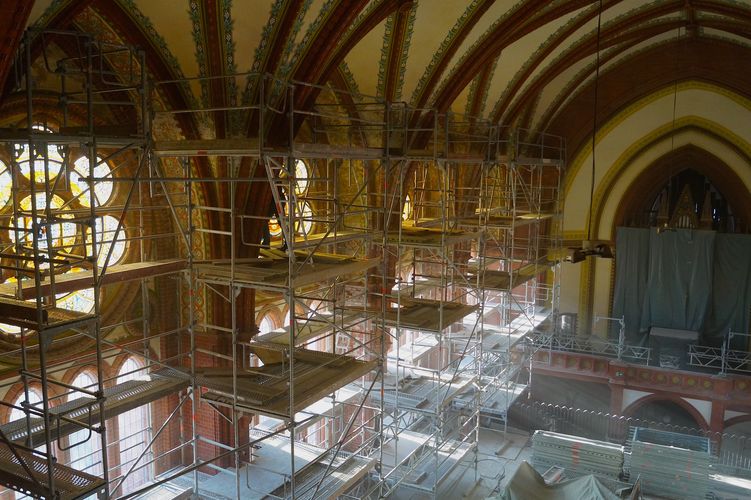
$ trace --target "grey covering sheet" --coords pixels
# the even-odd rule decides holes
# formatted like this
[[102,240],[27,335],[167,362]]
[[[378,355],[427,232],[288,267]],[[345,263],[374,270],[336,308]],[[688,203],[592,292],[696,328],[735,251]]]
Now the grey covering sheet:
[[527,462],[523,462],[511,478],[505,490],[499,498],[503,500],[616,500],[621,498],[610,490],[596,477],[591,475],[564,481],[550,485],[546,485],[541,475]]
[[[717,233],[712,231],[680,229],[658,233],[655,229],[618,227],[616,237],[616,276],[612,308],[613,316],[625,318],[628,343],[637,344],[652,326],[701,332],[705,344],[719,345],[729,330],[741,333],[747,333],[751,308],[751,235]],[[738,338],[734,349],[745,349],[745,339]]]

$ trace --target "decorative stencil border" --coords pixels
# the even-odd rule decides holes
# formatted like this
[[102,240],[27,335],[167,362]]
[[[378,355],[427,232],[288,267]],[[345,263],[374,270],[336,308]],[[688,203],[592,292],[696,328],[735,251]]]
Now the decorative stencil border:
[[[141,31],[151,44],[159,52],[167,67],[170,67],[175,79],[183,79],[185,76],[177,59],[170,50],[166,41],[159,33],[154,26],[149,18],[142,13],[133,0],[115,0],[134,22],[141,27]],[[188,105],[194,108],[198,107],[199,103],[187,82],[180,85],[182,91]]]
[[490,70],[490,72],[484,86],[480,88],[481,75],[479,74],[472,80],[465,108],[465,114],[469,116],[472,112],[471,108],[473,103],[478,95],[481,97],[481,103],[477,115],[478,118],[482,116],[486,106],[489,94],[489,92],[500,57],[496,57]]

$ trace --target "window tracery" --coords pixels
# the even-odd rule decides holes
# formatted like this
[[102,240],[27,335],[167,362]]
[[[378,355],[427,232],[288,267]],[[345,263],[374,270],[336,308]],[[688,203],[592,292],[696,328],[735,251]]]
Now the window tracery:
[[[295,159],[295,183],[294,188],[295,194],[298,199],[295,206],[295,233],[302,236],[310,234],[313,228],[313,208],[309,202],[305,200],[309,190],[311,178],[310,170],[308,165],[303,159]],[[279,240],[282,236],[282,229],[279,219],[276,214],[271,214],[268,223],[268,230],[272,239]],[[287,194],[285,189],[282,188],[284,198],[282,204],[285,216],[289,216],[289,204],[285,201],[290,198]]]
[[[98,156],[92,172],[87,158],[79,149],[55,144],[37,147],[26,142],[20,142],[13,145],[10,158],[0,159],[0,214],[7,222],[3,225],[12,227],[0,233],[0,246],[5,247],[4,253],[25,255],[15,272],[6,272],[0,282],[16,284],[18,279],[31,279],[33,268],[34,236],[31,231],[37,231],[37,250],[46,260],[38,265],[43,275],[52,272],[58,275],[83,271],[88,265],[85,258],[93,255],[92,229],[79,222],[82,211],[91,209],[90,176],[99,179],[93,186],[93,202],[97,211],[95,219],[97,262],[99,266],[119,264],[127,253],[126,234],[127,229],[124,225],[115,239],[120,219],[107,212],[115,197],[115,190],[112,170],[107,162]],[[56,306],[85,313],[92,312],[94,305],[94,293],[92,288],[56,295]],[[20,329],[12,325],[0,324],[0,333],[15,335],[20,334]],[[52,129],[36,124],[34,130],[52,133]],[[83,262],[72,267],[69,261],[77,258]],[[48,214],[55,218],[53,223],[44,223]],[[18,196],[13,202],[14,181]],[[37,212],[36,221],[32,215],[32,210]]]

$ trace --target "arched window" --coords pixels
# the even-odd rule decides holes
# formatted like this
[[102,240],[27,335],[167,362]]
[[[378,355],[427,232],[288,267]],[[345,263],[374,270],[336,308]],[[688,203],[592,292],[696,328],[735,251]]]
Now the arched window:
[[[152,434],[150,412],[149,405],[143,405],[118,416],[118,423],[120,458],[119,470],[114,476],[119,477],[127,473],[144,450],[149,446]],[[153,476],[153,468],[150,462],[153,455],[149,450],[138,462],[134,470],[128,476],[123,484],[121,492],[126,493],[135,490],[151,480]],[[122,384],[128,381],[149,379],[142,370],[143,366],[133,358],[128,358],[123,364],[119,371],[117,383]]]
[[276,328],[274,321],[270,314],[265,314],[259,322],[258,326],[259,330],[259,334],[262,335],[270,332]]
[[[9,415],[9,421],[13,421],[23,419],[26,417],[26,413],[22,410],[20,408],[26,399],[26,394],[22,391],[12,404],[18,408],[12,408]],[[28,388],[28,404],[32,405],[41,410],[42,395],[36,388]],[[11,494],[10,498],[14,498],[16,500],[24,500],[32,498],[19,492],[16,492]],[[37,451],[45,451],[45,445],[36,446]],[[55,449],[54,444],[51,448]]]
[[402,220],[409,220],[412,216],[412,201],[410,195],[406,193],[405,197],[402,212]]
[[[0,323],[0,332],[5,334],[12,335],[17,335],[21,333],[21,328],[15,325],[6,324],[4,323]],[[11,277],[3,282],[5,283],[17,283],[17,279],[15,277]]]
[[[329,302],[316,300],[311,300],[305,310],[305,314],[312,325],[319,324],[324,321],[328,321],[332,319],[331,313],[329,310]],[[331,352],[332,344],[335,338],[328,333],[313,340],[306,345],[307,348],[324,352]]]
[[[13,421],[25,418],[26,413],[19,408],[23,406],[23,402],[27,400],[25,394],[26,393],[22,392],[13,403],[16,408],[12,408],[9,417],[9,421]],[[40,404],[42,400],[41,394],[36,389],[30,388],[28,391],[28,404],[33,405],[38,408],[42,408]]]
[[[76,197],[81,205],[85,207],[91,207],[91,202],[88,182],[82,177],[88,177],[90,170],[90,163],[87,157],[82,157],[74,162],[73,171],[71,174],[71,191],[74,197]],[[107,203],[112,195],[113,191],[113,186],[112,182],[106,181],[100,181],[95,184],[94,193],[95,206],[101,206]],[[96,164],[93,170],[93,176],[97,178],[110,178],[112,174],[108,164],[100,158],[96,157]]]
[[[46,150],[36,147],[30,150],[28,142],[14,144],[14,153],[21,172],[25,178],[31,181],[31,164],[34,163],[34,178],[35,182],[40,183],[45,181],[45,157],[49,166],[49,178],[54,179],[60,173],[63,163],[63,147],[49,143]],[[50,133],[53,131],[41,125],[37,124],[31,127],[35,130]]]
[[[70,459],[68,464],[74,469],[95,475],[102,475],[101,446],[101,438],[99,434],[93,431],[86,429],[81,429],[71,434],[68,438],[69,454]],[[73,386],[91,391],[96,390],[96,382],[93,376],[87,372],[80,372],[72,382]],[[90,396],[82,392],[77,391],[71,393],[68,397],[68,401],[77,400],[83,398],[90,398]],[[99,412],[98,406],[91,406],[91,412]]]
[[308,202],[304,201],[302,202],[298,202],[298,208],[296,214],[296,222],[295,226],[297,234],[305,235],[309,234],[313,227],[313,211],[311,206]]

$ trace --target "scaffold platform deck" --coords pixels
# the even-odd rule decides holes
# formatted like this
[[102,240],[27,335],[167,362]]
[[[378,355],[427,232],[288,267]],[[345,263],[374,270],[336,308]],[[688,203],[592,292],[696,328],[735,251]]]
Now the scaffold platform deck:
[[440,332],[477,310],[478,306],[452,302],[447,302],[424,299],[410,299],[402,300],[399,308],[387,309],[385,316],[386,324],[407,329],[429,332]]
[[[149,375],[150,380],[130,380],[105,389],[104,393],[105,403],[105,418],[110,419],[128,411],[166,396],[187,388],[189,381],[188,376],[174,370],[163,369]],[[50,408],[50,417],[53,422],[52,429],[53,439],[59,439],[79,430],[86,425],[99,425],[100,415],[97,400],[89,397],[79,397]],[[20,441],[26,439],[30,433],[26,418],[22,418],[0,426],[0,430],[12,441]],[[44,420],[40,417],[32,417],[30,421],[31,437],[35,443],[43,439],[44,429]],[[68,420],[58,418],[63,417]]]
[[235,284],[274,289],[286,289],[290,286],[302,287],[328,281],[346,275],[363,272],[379,264],[379,259],[360,259],[344,255],[321,253],[307,254],[301,251],[296,252],[297,261],[293,266],[294,271],[291,278],[288,257],[280,251],[275,255],[268,250],[270,257],[263,258],[237,259],[234,264],[227,260],[196,264],[195,268],[200,279],[209,282],[217,282],[225,284],[232,280]]
[[[368,320],[368,313],[362,312],[338,311],[334,314],[328,315],[314,314],[306,320],[297,325],[295,333],[295,347],[303,344],[312,339],[338,331],[345,329],[350,326],[361,323]],[[269,342],[281,345],[289,345],[289,335],[290,327],[286,326],[274,330],[265,334],[255,337],[254,341],[265,342]]]
[[505,271],[485,270],[481,272],[480,282],[482,287],[487,290],[502,291],[506,291],[511,290],[531,280],[551,267],[553,263],[542,262],[528,264],[512,272]]
[[72,468],[55,462],[53,468],[54,486],[51,490],[48,481],[48,464],[47,460],[30,452],[16,448],[6,443],[0,442],[0,484],[7,487],[35,498],[70,500],[83,497],[104,488],[105,483],[104,479]]
[[[233,380],[233,370],[229,368],[197,368],[197,383],[209,390],[201,394],[202,400],[224,406],[234,406],[242,411],[267,415],[274,417],[287,417],[304,409],[311,404],[341,388],[377,367],[378,361],[361,361],[350,357],[297,348],[291,352],[279,344],[254,342],[250,348],[263,361],[264,366],[237,372],[236,384]],[[287,358],[290,354],[294,357],[293,394],[294,408],[290,412],[289,362]]]
[[[337,498],[353,486],[375,467],[376,458],[365,458],[342,453],[333,460],[328,457],[329,453],[319,460],[310,463],[295,474],[295,492],[294,499],[309,500],[320,498]],[[286,482],[269,494],[271,498],[293,499],[286,491],[290,488]],[[330,463],[328,474],[324,475]]]
[[[170,259],[157,261],[128,263],[109,266],[101,277],[101,284],[105,285],[164,275],[181,271],[187,267],[187,262],[182,259]],[[82,270],[55,275],[54,282],[54,293],[68,293],[94,287],[93,270]],[[36,286],[33,280],[22,280],[20,291],[21,299],[26,300],[35,298],[37,294],[46,295],[52,293],[53,283],[46,277]],[[0,284],[0,296],[14,297],[18,295],[19,288],[17,283]]]
[[423,227],[412,227],[408,225],[399,230],[389,231],[387,234],[387,243],[390,245],[397,245],[405,247],[426,248],[439,248],[479,238],[481,232],[477,231],[471,231],[451,230],[443,231],[439,228]]
[[0,296],[0,314],[4,323],[32,330],[42,329],[46,331],[57,330],[62,330],[79,326],[96,319],[96,315],[55,307],[42,308],[40,312],[35,302],[28,302]]

